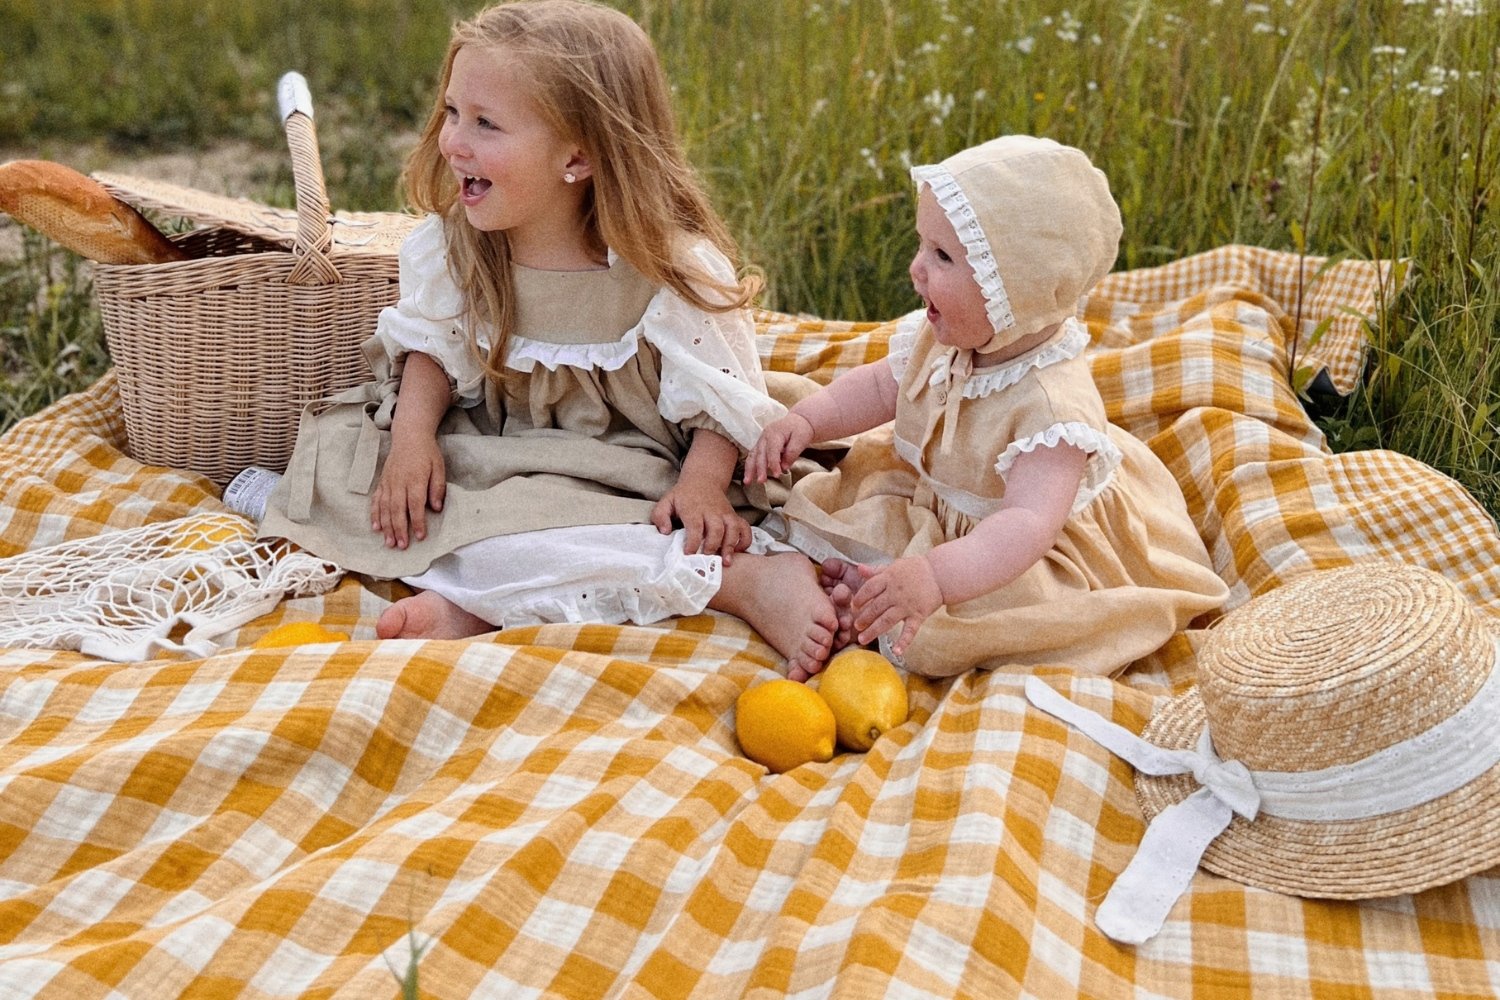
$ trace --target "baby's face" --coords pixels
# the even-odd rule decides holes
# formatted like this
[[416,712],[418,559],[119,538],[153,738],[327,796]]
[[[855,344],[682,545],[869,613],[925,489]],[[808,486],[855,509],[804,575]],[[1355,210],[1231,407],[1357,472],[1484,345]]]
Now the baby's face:
[[919,247],[909,269],[913,285],[927,306],[927,318],[938,342],[950,346],[973,349],[984,346],[994,335],[983,294],[975,278],[962,243],[929,187],[924,185],[920,191],[916,219]]

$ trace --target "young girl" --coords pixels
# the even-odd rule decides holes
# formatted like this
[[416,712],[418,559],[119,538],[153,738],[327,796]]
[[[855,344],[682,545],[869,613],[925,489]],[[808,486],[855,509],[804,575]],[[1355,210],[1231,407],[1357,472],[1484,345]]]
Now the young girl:
[[840,613],[839,641],[880,642],[884,654],[919,674],[946,677],[976,666],[1062,664],[1098,672],[1113,671],[1154,650],[1197,615],[1220,606],[1228,590],[1214,573],[1172,475],[1143,443],[1109,423],[1083,354],[1089,335],[1074,317],[1078,299],[1109,271],[1116,255],[1122,223],[1104,177],[1080,151],[1044,139],[1008,135],[960,153],[940,164],[916,167],[918,249],[909,273],[927,311],[920,328],[893,335],[887,358],[846,373],[768,427],[746,461],[745,482],[779,476],[810,443],[867,431],[894,419],[894,425],[860,437],[838,469],[802,478],[782,512],[781,534],[823,564],[822,578]]
[[288,472],[270,495],[261,533],[282,536],[352,571],[407,580],[421,591],[389,607],[376,624],[380,637],[458,637],[521,624],[564,621],[645,623],[710,607],[745,618],[801,673],[816,669],[828,653],[838,619],[805,556],[780,548],[744,520],[767,507],[764,491],[731,485],[738,460],[783,408],[766,394],[746,306],[756,286],[736,279],[733,246],[681,151],[662,75],[651,42],[629,17],[585,0],[525,0],[493,7],[456,27],[444,64],[436,109],[406,167],[407,198],[430,214],[400,249],[400,302],[384,312],[366,351],[377,379],[305,418]]

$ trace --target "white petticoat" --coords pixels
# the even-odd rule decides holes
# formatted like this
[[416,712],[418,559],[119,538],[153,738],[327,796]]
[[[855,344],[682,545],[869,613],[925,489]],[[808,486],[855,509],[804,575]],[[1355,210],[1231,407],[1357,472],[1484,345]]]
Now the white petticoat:
[[[685,529],[663,535],[650,523],[567,527],[498,536],[472,543],[434,561],[425,573],[403,579],[413,587],[436,592],[454,604],[500,628],[549,623],[650,624],[670,616],[700,614],[721,586],[721,556],[684,553]],[[792,550],[758,528],[753,528],[750,554]]]

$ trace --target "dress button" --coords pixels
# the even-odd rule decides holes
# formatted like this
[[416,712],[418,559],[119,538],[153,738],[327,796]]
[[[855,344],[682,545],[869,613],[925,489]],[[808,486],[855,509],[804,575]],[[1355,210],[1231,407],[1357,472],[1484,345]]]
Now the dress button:
[[946,403],[947,399],[947,391],[944,389],[938,389],[935,394],[935,399],[937,403],[941,405]]

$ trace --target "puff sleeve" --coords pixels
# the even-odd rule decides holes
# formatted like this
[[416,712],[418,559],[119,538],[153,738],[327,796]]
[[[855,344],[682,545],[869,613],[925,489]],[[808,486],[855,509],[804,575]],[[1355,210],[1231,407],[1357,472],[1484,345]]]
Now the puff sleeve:
[[[390,361],[392,374],[400,377],[406,355],[414,351],[426,354],[438,362],[454,384],[453,401],[467,406],[476,404],[483,398],[483,367],[469,347],[461,322],[464,301],[447,267],[447,246],[441,217],[433,213],[407,235],[399,250],[399,301],[380,312],[375,334]],[[480,350],[488,349],[486,338],[479,337]]]
[[1105,405],[1094,386],[1089,368],[1081,353],[1087,335],[1081,332],[1060,344],[1065,353],[1059,360],[1019,376],[1027,390],[1021,398],[1027,401],[1016,408],[1012,439],[997,457],[993,470],[1003,479],[1007,477],[1012,466],[1021,454],[1066,444],[1088,453],[1088,460],[1072,509],[1075,513],[1090,504],[1109,484],[1124,456],[1119,446],[1111,439]]
[[[746,452],[755,445],[764,426],[783,415],[786,409],[768,395],[756,350],[754,324],[747,309],[713,313],[694,307],[669,288],[662,288],[647,306],[641,335],[659,352],[662,366],[658,410],[666,420],[703,426],[704,417]],[[690,249],[699,264],[716,280],[730,285],[737,279],[730,263],[712,244],[702,240]]]

